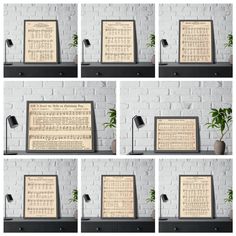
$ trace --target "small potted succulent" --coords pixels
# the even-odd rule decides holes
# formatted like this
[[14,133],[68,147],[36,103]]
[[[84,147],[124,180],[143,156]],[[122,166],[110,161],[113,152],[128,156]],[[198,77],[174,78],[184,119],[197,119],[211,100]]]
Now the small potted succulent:
[[[232,189],[228,189],[227,193],[227,197],[225,198],[225,202],[232,204],[233,200],[233,190]],[[232,208],[229,215],[229,216],[232,220],[233,214]]]
[[[225,47],[228,48],[232,48],[233,46],[233,35],[232,34],[228,34],[227,38],[227,42],[225,43]],[[229,63],[232,64],[233,62],[233,55],[231,54],[229,59]]]
[[[72,37],[72,42],[69,44],[70,48],[77,48],[78,46],[78,35],[77,34],[73,34]],[[74,61],[75,64],[78,64],[78,55],[76,54]]]
[[[150,34],[149,38],[149,42],[147,43],[147,47],[155,48],[155,34]],[[155,64],[155,52],[154,55],[153,55],[151,60],[152,64]]]
[[78,201],[78,190],[77,189],[73,189],[72,192],[72,197],[69,201],[71,204],[72,202],[76,204],[76,210],[74,214],[74,218],[77,219],[78,217],[77,203]]
[[207,128],[214,128],[218,130],[220,134],[220,139],[215,141],[214,148],[215,154],[219,155],[223,155],[225,151],[225,143],[223,140],[224,137],[229,130],[229,128],[232,122],[232,109],[230,108],[220,108],[218,109],[212,108],[210,113],[212,117],[212,121],[205,124],[209,127]]
[[[152,189],[151,188],[149,192],[149,196],[146,200],[146,201],[151,203],[155,203],[155,189],[153,188]],[[155,219],[155,206],[154,209],[152,212],[152,218]]]
[[[114,109],[109,109],[108,113],[107,113],[109,117],[109,121],[105,123],[104,124],[105,128],[116,128],[116,109],[112,108]],[[116,140],[115,138],[112,142],[111,147],[112,153],[115,154],[116,154]]]

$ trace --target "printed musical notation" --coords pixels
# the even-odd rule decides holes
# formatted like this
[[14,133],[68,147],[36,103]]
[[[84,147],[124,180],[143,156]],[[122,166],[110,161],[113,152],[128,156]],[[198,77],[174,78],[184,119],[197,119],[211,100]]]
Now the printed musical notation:
[[25,193],[24,198],[25,196],[24,203],[24,216],[27,218],[37,218],[44,217],[53,218],[57,217],[57,181],[56,176],[25,176],[25,190],[24,188]]
[[180,56],[180,62],[183,63],[212,63],[212,22],[210,21],[193,21],[189,20],[191,21],[180,21]]
[[33,102],[28,104],[28,150],[73,150],[77,151],[82,150],[91,150],[93,145],[92,138],[93,140],[92,133],[93,135],[92,126],[92,107],[91,103],[82,103],[78,102],[74,103],[46,103],[37,103]]
[[55,21],[34,21],[29,20],[25,21],[25,38],[24,59],[25,63],[56,63],[57,61],[57,28],[56,26],[57,22]]
[[134,61],[134,22],[132,21],[102,21],[102,31],[103,29],[102,36],[102,62],[120,62],[133,63]]
[[156,150],[167,150],[171,151],[178,150],[189,150],[189,151],[198,149],[197,148],[197,144],[196,119],[162,119],[160,118],[156,119]]
[[128,217],[132,218],[135,216],[134,213],[134,176],[103,176],[102,179],[102,217],[107,218],[124,217]]
[[193,217],[191,218],[200,217],[212,217],[212,177],[210,176],[180,176],[180,217]]

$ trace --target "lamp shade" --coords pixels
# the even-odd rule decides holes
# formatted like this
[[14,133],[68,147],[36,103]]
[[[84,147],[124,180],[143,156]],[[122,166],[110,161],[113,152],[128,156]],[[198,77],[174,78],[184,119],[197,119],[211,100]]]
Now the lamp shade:
[[89,195],[88,194],[84,194],[83,197],[85,201],[85,202],[89,202],[91,200]]
[[8,202],[14,201],[13,200],[13,198],[11,194],[6,194],[6,198]]
[[91,44],[89,40],[88,39],[84,39],[83,42],[85,46],[85,47],[89,47]]
[[163,47],[167,47],[168,45],[168,43],[166,39],[163,39],[162,38],[161,43]]
[[168,198],[166,194],[161,194],[161,196],[160,196],[163,202],[167,202],[168,200]]
[[135,122],[137,128],[142,128],[145,124],[141,116],[136,116],[133,118]]
[[11,115],[7,117],[8,122],[10,127],[13,128],[17,127],[18,125],[18,124],[17,120],[15,116],[11,116]]
[[8,47],[12,47],[13,45],[13,43],[11,39],[6,39],[6,43]]

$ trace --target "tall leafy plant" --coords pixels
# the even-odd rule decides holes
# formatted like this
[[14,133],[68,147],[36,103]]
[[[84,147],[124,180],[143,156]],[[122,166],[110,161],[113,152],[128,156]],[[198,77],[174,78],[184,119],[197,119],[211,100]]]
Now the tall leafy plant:
[[72,198],[68,201],[72,202],[76,202],[77,204],[78,198],[78,190],[76,189],[75,188],[72,192]]
[[105,128],[109,127],[110,128],[115,128],[116,126],[116,109],[112,108],[114,109],[109,109],[109,112],[107,113],[109,117],[109,121],[108,122],[104,123]]
[[147,47],[149,47],[154,48],[155,46],[155,34],[150,34],[149,38],[149,42],[147,43]]
[[233,190],[232,189],[228,189],[227,194],[227,198],[225,198],[225,202],[227,202],[232,203],[233,201]]
[[231,48],[233,45],[233,35],[232,34],[228,34],[227,39],[227,43],[225,43],[225,47],[227,47]]
[[70,47],[76,47],[77,49],[78,43],[78,35],[77,34],[73,34],[72,39],[72,43],[69,44]]
[[149,197],[147,198],[147,202],[155,202],[155,189],[151,189],[149,192]]

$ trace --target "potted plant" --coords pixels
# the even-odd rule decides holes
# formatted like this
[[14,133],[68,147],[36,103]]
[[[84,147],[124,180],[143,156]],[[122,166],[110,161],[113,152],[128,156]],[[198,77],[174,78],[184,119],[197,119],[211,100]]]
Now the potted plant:
[[[77,189],[73,189],[72,194],[72,198],[68,201],[70,201],[71,204],[72,202],[77,204],[78,200],[78,190]],[[76,210],[74,214],[74,218],[77,219],[78,218],[78,214],[77,207],[76,205]]]
[[[149,42],[147,43],[147,47],[155,48],[155,34],[150,34],[149,38]],[[153,55],[151,60],[152,64],[155,64],[155,54]]]
[[[227,38],[227,42],[225,43],[225,47],[228,48],[232,48],[233,46],[233,35],[232,34],[228,34]],[[232,53],[229,59],[229,63],[232,64],[233,62],[233,56]]]
[[[69,44],[70,48],[77,48],[78,46],[78,35],[77,34],[73,34],[72,37],[72,43]],[[75,64],[79,63],[78,62],[78,55],[76,54],[74,61]]]
[[[225,202],[230,203],[230,205],[233,201],[233,190],[232,189],[228,189],[227,193],[227,197],[225,198]],[[233,213],[232,208],[229,215],[229,216],[232,220]]]
[[219,155],[223,155],[225,151],[225,143],[223,140],[224,137],[229,130],[229,127],[232,122],[232,109],[230,108],[220,108],[218,109],[212,108],[210,113],[212,117],[212,121],[205,124],[208,125],[208,128],[216,128],[220,133],[220,139],[215,141],[214,148],[215,154]]
[[[148,202],[155,203],[155,189],[153,188],[151,189],[150,189],[149,193],[149,197],[145,200]],[[154,209],[152,212],[152,218],[155,219],[155,206]]]
[[[105,123],[104,124],[105,128],[109,127],[110,128],[116,128],[116,109],[112,108],[114,109],[109,109],[109,112],[107,113],[109,117],[109,121]],[[112,142],[111,147],[112,153],[115,154],[116,154],[116,140],[115,138]]]

